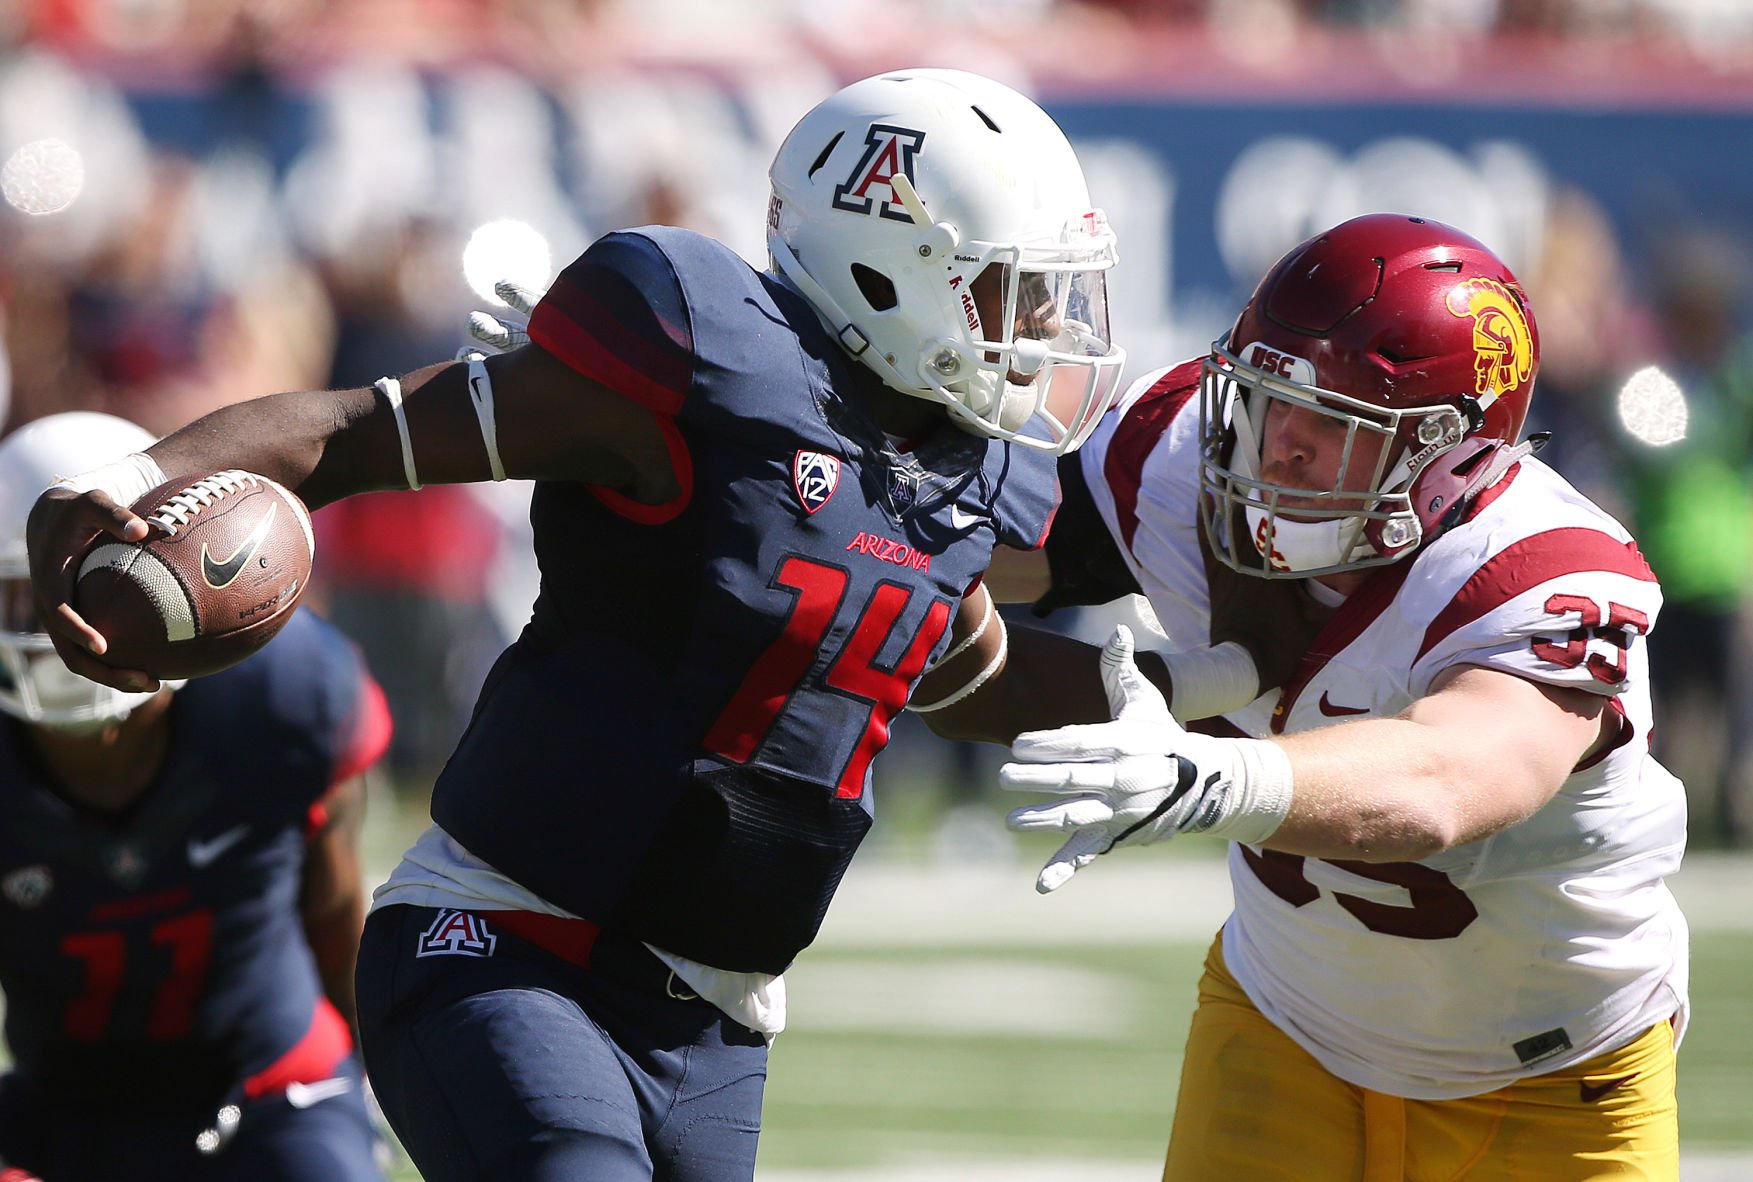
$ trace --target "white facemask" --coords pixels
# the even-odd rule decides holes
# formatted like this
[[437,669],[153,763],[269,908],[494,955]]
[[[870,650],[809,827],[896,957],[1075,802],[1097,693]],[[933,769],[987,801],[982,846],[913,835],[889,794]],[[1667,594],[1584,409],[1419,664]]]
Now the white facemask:
[[4,666],[4,678],[0,682],[0,710],[30,724],[72,733],[94,733],[127,717],[133,708],[152,697],[153,693],[127,693],[104,686],[69,671],[49,645],[46,637],[5,634],[0,649],[0,661]]

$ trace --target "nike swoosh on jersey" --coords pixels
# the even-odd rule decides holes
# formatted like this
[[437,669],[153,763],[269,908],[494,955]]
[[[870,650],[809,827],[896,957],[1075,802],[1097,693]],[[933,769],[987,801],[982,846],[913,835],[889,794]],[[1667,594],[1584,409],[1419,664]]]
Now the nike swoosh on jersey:
[[249,833],[250,825],[240,824],[207,839],[189,838],[187,844],[187,858],[193,867],[202,868],[212,863],[243,839]]
[[1580,1099],[1585,1103],[1592,1103],[1629,1082],[1633,1077],[1628,1075],[1594,1084],[1584,1081],[1579,1082]]
[[293,1108],[304,1109],[326,1100],[349,1093],[353,1087],[353,1080],[345,1077],[337,1077],[308,1083],[293,1082],[286,1085],[284,1092],[287,1101]]
[[968,513],[959,506],[952,504],[949,510],[949,522],[953,529],[959,530],[970,529],[982,524],[985,519],[981,516]]
[[1323,692],[1318,704],[1319,710],[1324,716],[1337,717],[1365,714],[1369,713],[1369,707],[1355,707],[1336,704],[1331,701],[1327,692]]
[[209,586],[215,589],[222,589],[234,580],[251,558],[271,528],[278,510],[278,503],[270,503],[269,511],[250,534],[229,556],[222,560],[216,560],[210,555],[206,542],[202,544],[201,561],[203,577]]

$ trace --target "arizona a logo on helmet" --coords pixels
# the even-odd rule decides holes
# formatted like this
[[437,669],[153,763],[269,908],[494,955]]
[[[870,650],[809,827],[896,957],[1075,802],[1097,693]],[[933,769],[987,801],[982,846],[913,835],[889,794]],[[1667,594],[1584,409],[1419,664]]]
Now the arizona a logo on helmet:
[[[904,173],[911,182],[914,178],[914,160],[925,139],[924,132],[887,124],[872,124],[866,132],[864,152],[846,180],[835,187],[833,201],[834,208],[862,214],[876,213],[883,217],[910,223],[911,218],[895,199],[891,182],[896,173]],[[880,187],[883,194],[880,203],[870,190]]]

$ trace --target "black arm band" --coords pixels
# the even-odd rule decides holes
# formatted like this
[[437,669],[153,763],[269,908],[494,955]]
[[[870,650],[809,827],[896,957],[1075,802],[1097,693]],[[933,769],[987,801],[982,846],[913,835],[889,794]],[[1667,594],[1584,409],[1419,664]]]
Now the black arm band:
[[1044,548],[1051,577],[1050,589],[1032,604],[1033,615],[1041,618],[1061,608],[1103,604],[1142,591],[1092,499],[1076,453],[1063,456],[1057,463],[1062,499]]

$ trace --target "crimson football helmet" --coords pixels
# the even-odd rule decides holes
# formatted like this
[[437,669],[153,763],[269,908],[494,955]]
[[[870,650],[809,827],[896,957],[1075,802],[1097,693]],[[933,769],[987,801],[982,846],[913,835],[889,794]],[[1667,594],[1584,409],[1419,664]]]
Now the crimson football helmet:
[[[1453,227],[1415,217],[1381,214],[1354,218],[1295,247],[1267,273],[1229,335],[1216,342],[1204,365],[1201,388],[1202,523],[1219,559],[1238,570],[1267,577],[1309,577],[1387,564],[1407,554],[1452,521],[1451,515],[1531,449],[1517,443],[1529,406],[1538,363],[1538,335],[1531,310],[1514,274],[1490,249]],[[1319,487],[1297,487],[1270,458],[1268,416],[1294,408],[1321,415],[1339,462],[1336,477]]]

